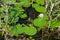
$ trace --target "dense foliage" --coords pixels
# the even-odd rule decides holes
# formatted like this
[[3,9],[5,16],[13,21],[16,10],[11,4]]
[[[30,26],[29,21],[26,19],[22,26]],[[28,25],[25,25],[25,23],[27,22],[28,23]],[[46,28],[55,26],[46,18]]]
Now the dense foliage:
[[[38,31],[40,31],[43,27],[48,27],[52,29],[56,27],[59,27],[60,26],[60,20],[59,17],[60,17],[60,7],[59,4],[58,4],[55,2],[53,3],[53,1],[52,0],[48,1],[49,2],[49,6],[48,6],[49,8],[47,8],[45,7],[46,4],[45,4],[45,0],[0,0],[0,28],[2,28],[2,30],[7,31],[9,36],[10,35],[10,36],[17,36],[21,34],[29,35],[29,36],[32,36],[35,35]],[[31,17],[28,15],[30,13],[26,11],[27,8],[32,8],[33,10],[35,10],[36,13],[34,13],[36,17],[33,16],[32,17],[34,17],[34,19],[31,19]],[[22,20],[24,21],[23,19],[26,19],[26,21],[29,21],[25,23],[24,22],[22,22]],[[20,19],[22,23],[19,22]],[[1,33],[4,35],[4,32]],[[55,9],[55,8],[59,8],[59,9]],[[36,14],[38,15],[36,16]],[[40,15],[41,13],[42,15]],[[31,11],[31,10],[28,10]],[[57,1],[57,2],[59,2]],[[22,19],[22,20],[21,19]],[[30,23],[29,23],[30,22]]]

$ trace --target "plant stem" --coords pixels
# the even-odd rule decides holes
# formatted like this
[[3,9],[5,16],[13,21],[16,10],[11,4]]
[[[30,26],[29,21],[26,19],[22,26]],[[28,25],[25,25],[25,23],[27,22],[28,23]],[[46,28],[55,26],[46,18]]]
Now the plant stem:
[[49,4],[48,0],[44,1],[46,2],[45,8],[47,9]]
[[[5,21],[6,25],[6,29],[4,30],[8,31],[7,30],[8,25],[7,27],[8,24],[8,7],[9,6],[5,5],[6,9]],[[5,40],[9,40],[7,38],[7,31],[5,34]]]
[[0,28],[1,26],[1,15],[0,17]]
[[[51,2],[51,4],[49,14],[48,13],[50,20],[49,18],[48,29],[48,31],[51,25],[52,18],[51,14],[53,10],[54,5],[55,4]],[[48,35],[48,40],[49,40],[49,36]]]
[[59,1],[55,3],[55,6],[59,4],[60,4],[60,1]]

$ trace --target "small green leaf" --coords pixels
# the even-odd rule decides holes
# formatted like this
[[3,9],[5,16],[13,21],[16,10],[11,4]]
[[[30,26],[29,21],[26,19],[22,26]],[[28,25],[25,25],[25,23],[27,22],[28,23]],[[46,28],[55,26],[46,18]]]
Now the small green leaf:
[[15,3],[14,6],[17,7],[21,7],[23,5],[20,3]]
[[43,18],[39,17],[35,19],[34,18],[33,24],[39,28],[42,29],[46,24],[47,26],[47,22],[48,18],[45,14]]
[[30,0],[21,0],[21,2],[19,2],[23,5],[21,6],[28,7],[31,5],[31,4]]
[[15,12],[11,11],[8,15],[9,17],[13,17],[15,14]]
[[34,7],[36,11],[39,12],[45,13],[46,12],[46,8],[42,6],[40,6],[37,4],[33,4],[33,9]]
[[39,4],[44,5],[44,0],[35,0],[35,2]]
[[36,34],[37,32],[36,28],[34,26],[30,25],[29,27],[26,26],[24,27],[25,31],[24,30],[25,34],[26,34],[31,36]]
[[8,13],[9,19],[8,17],[9,23],[9,24],[14,23],[14,24],[19,20],[19,16],[21,18],[26,18],[27,16],[28,15],[24,14],[24,9],[23,9],[20,7],[21,8],[17,7],[13,7],[15,8],[11,7],[9,9],[9,15]]
[[53,21],[52,21],[50,29],[51,28],[59,27],[60,25],[60,21],[56,20],[55,20]]
[[16,23],[19,19],[19,17],[16,17],[12,19],[11,22]]
[[14,36],[15,35],[16,36],[23,33],[24,31],[22,25],[18,24],[14,27],[13,26],[10,32],[10,34]]
[[28,16],[26,14],[22,14],[20,17],[24,19],[25,18]]
[[0,9],[0,12],[4,12],[5,10],[2,6]]
[[24,31],[23,27],[21,27],[23,26],[19,24],[15,26],[17,27],[17,33],[20,34],[22,34]]

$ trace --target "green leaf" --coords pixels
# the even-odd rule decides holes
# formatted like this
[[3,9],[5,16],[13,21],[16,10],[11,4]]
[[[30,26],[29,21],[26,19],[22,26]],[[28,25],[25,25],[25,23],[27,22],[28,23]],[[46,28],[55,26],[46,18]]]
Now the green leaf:
[[26,34],[31,36],[36,34],[37,32],[36,28],[32,25],[28,26],[30,27],[26,26],[24,28],[25,32],[24,30],[25,34]]
[[22,14],[20,17],[24,19],[28,16],[26,14]]
[[23,27],[21,26],[23,25],[18,24],[16,25],[17,29],[17,33],[20,34],[22,34],[24,31]]
[[15,3],[14,6],[17,7],[21,7],[23,5],[20,3]]
[[19,8],[15,7],[14,9],[20,12],[23,12],[25,10],[21,7],[17,7]]
[[31,4],[30,0],[21,0],[21,2],[19,2],[23,5],[21,6],[28,7],[31,5]]
[[40,6],[37,4],[33,4],[33,9],[34,7],[36,11],[39,12],[45,13],[46,12],[46,8],[42,6]]
[[60,25],[60,21],[56,20],[55,20],[53,21],[52,21],[50,29],[51,28],[59,27]]
[[13,17],[15,15],[15,11],[14,13],[13,11],[8,14],[9,17]]
[[9,19],[9,24],[14,23],[14,24],[19,20],[19,16],[21,18],[26,18],[27,16],[28,15],[24,14],[24,8],[23,10],[20,6],[20,8],[18,7],[12,8],[14,7],[10,7],[9,10],[9,15],[8,13],[9,18],[8,21]]
[[0,10],[0,12],[4,12],[5,10],[5,8],[1,7]]
[[60,11],[57,11],[57,15],[60,16]]
[[19,17],[16,17],[11,20],[12,23],[16,23],[19,19]]
[[16,36],[23,33],[24,31],[22,25],[18,24],[14,27],[13,26],[10,32],[10,34],[14,36],[15,35]]
[[47,16],[42,17],[44,18],[39,17],[35,19],[34,18],[33,24],[39,28],[42,29],[46,24],[47,26],[47,22],[48,18]]
[[44,5],[44,0],[35,0],[35,2],[39,4]]

